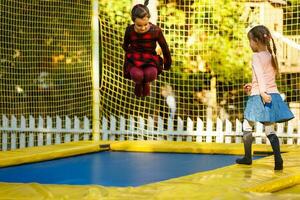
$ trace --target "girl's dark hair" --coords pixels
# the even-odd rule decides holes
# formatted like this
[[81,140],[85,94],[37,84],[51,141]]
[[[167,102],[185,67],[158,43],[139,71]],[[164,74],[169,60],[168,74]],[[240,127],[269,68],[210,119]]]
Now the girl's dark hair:
[[146,17],[150,18],[150,14],[149,10],[147,6],[149,2],[149,0],[145,0],[144,3],[145,4],[138,4],[133,7],[131,13],[131,18],[133,22],[134,22],[136,18],[142,18]]
[[[266,45],[269,52],[271,53],[272,57],[272,65],[277,75],[279,74],[279,69],[277,57],[277,49],[273,38],[268,28],[262,25],[260,25],[253,27],[248,33],[248,37],[253,40],[262,44]],[[270,42],[272,41],[273,50],[272,50]]]

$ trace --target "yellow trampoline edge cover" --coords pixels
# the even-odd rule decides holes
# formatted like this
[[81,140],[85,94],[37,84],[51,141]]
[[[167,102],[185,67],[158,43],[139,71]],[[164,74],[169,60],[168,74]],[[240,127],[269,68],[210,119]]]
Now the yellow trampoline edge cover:
[[[298,146],[282,145],[284,164],[284,171],[275,172],[273,169],[273,157],[271,156],[255,160],[251,166],[233,165],[204,172],[197,173],[164,181],[136,187],[106,187],[95,185],[84,186],[58,185],[48,185],[33,183],[28,184],[16,183],[0,183],[0,199],[28,199],[32,200],[49,199],[64,199],[103,200],[164,199],[231,199],[235,198],[242,199],[300,199],[300,159],[299,155],[300,151]],[[4,152],[0,152],[0,162],[2,167],[6,166],[52,159],[99,151],[108,149],[109,142],[92,142],[75,142],[64,144],[50,146],[36,147]],[[124,142],[116,142],[110,143],[110,150],[115,151],[165,152],[190,153],[235,154],[242,154],[242,144],[229,144],[177,142],[143,141],[126,141]],[[271,152],[270,145],[253,145],[254,152]]]

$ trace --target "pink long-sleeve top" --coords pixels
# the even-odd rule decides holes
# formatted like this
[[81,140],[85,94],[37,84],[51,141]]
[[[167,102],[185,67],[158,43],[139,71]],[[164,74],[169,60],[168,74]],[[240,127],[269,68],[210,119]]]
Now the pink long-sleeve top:
[[259,52],[253,53],[252,62],[252,84],[251,95],[259,95],[264,92],[268,93],[279,93],[275,80],[276,73],[272,65],[272,55],[267,51],[263,51]]

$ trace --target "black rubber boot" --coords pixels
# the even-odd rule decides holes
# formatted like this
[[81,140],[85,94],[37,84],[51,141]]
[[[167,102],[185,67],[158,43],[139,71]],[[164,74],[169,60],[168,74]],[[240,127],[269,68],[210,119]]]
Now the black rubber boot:
[[282,170],[283,168],[283,161],[281,155],[280,149],[280,145],[279,140],[276,134],[271,134],[267,136],[271,144],[273,150],[274,158],[275,165],[274,170]]
[[236,163],[239,164],[251,165],[252,163],[252,140],[253,142],[252,132],[244,132],[243,137],[244,148],[245,156],[242,158],[236,159]]

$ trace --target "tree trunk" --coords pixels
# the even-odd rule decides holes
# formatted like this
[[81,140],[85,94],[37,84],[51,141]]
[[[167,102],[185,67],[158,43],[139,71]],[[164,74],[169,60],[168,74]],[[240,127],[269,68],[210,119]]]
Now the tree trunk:
[[207,106],[207,118],[212,119],[214,119],[214,115],[216,114],[217,106],[217,102],[216,85],[216,78],[215,76],[211,78],[210,83],[210,88],[208,101]]

